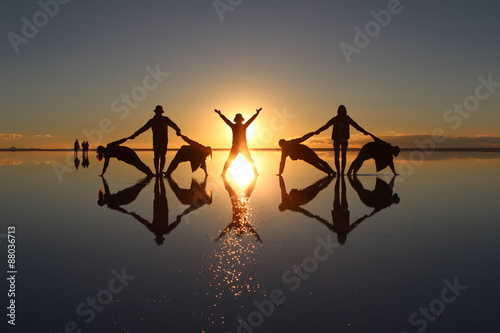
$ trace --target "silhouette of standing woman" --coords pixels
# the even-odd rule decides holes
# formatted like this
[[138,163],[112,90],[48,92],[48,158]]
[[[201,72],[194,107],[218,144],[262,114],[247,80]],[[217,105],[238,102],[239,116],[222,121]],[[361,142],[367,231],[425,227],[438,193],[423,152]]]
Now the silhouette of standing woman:
[[233,136],[232,142],[232,146],[230,151],[229,156],[224,165],[222,176],[225,177],[226,172],[229,166],[236,157],[240,153],[244,156],[247,161],[251,163],[255,175],[258,175],[255,164],[251,156],[247,145],[246,132],[247,127],[252,123],[259,114],[262,108],[258,108],[253,116],[249,120],[244,123],[244,118],[240,113],[236,114],[234,119],[234,123],[232,122],[223,115],[220,110],[215,109],[214,111],[225,121],[227,125],[231,127]]
[[[332,134],[331,138],[333,142],[335,158],[335,163],[336,169],[338,174],[344,175],[346,163],[346,156],[348,145],[348,141],[350,137],[350,126],[352,126],[359,131],[366,135],[370,134],[362,128],[351,118],[347,115],[347,111],[345,105],[340,105],[338,108],[337,115],[328,121],[325,125],[318,129],[315,133],[318,134],[331,126],[333,126]],[[342,163],[342,167],[340,170],[339,156],[341,151]]]

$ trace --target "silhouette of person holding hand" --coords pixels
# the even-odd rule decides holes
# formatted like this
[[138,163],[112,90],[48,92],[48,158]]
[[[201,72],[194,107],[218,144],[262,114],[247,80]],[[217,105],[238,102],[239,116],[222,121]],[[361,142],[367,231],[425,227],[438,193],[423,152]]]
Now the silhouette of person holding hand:
[[329,164],[320,158],[312,149],[305,145],[300,143],[306,140],[313,136],[316,132],[310,132],[302,137],[290,140],[280,139],[278,143],[282,150],[281,158],[278,175],[282,175],[285,166],[286,160],[288,156],[293,160],[302,160],[310,164],[320,170],[330,175],[335,175],[335,171],[331,168]]
[[357,157],[351,164],[348,171],[348,174],[356,174],[366,160],[373,158],[375,160],[376,168],[377,172],[382,170],[388,166],[389,166],[392,171],[395,175],[397,174],[394,167],[393,156],[397,157],[401,149],[397,146],[394,146],[370,134],[375,141],[374,142],[370,142],[364,145],[359,152]]
[[[331,138],[333,141],[335,160],[335,166],[338,174],[344,175],[346,162],[346,156],[348,145],[348,141],[350,137],[350,126],[352,126],[359,131],[366,135],[370,134],[361,127],[351,118],[347,115],[347,111],[345,105],[340,105],[337,111],[337,115],[331,119],[314,133],[318,134],[333,125],[332,135]],[[340,153],[342,160],[342,168],[340,168]]]
[[229,166],[240,152],[251,165],[255,174],[258,175],[255,164],[250,154],[247,144],[246,131],[248,127],[255,119],[259,114],[262,108],[258,108],[256,112],[248,121],[244,122],[244,118],[240,113],[236,114],[234,119],[234,123],[232,122],[223,115],[220,110],[215,109],[214,111],[217,113],[232,130],[232,146],[230,151],[229,156],[224,165],[222,175],[224,177]]
[[207,156],[212,156],[212,151],[211,147],[203,145],[195,141],[190,139],[184,135],[180,135],[183,140],[190,145],[183,145],[177,152],[174,158],[171,162],[165,173],[166,177],[170,177],[172,173],[178,166],[182,162],[190,162],[192,172],[194,172],[200,167],[205,172],[205,176],[208,176],[205,159],[206,160]]
[[156,115],[152,118],[143,126],[128,138],[133,139],[150,128],[152,130],[153,138],[154,164],[156,175],[162,175],[166,160],[166,155],[168,143],[168,125],[176,131],[176,135],[180,135],[181,131],[177,125],[169,118],[161,115],[165,112],[164,111],[161,105],[157,105],[154,111]]
[[120,140],[110,143],[105,147],[101,145],[97,147],[97,157],[100,162],[104,159],[104,163],[101,175],[100,174],[101,178],[105,173],[108,167],[110,159],[113,157],[128,164],[132,165],[150,177],[154,175],[149,167],[143,163],[135,152],[135,151],[128,147],[120,146],[123,143],[129,139],[125,138]]

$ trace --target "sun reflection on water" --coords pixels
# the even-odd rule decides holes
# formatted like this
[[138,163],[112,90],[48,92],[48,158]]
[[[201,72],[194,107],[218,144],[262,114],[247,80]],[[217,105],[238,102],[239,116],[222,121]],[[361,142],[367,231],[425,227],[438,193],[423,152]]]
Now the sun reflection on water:
[[240,189],[243,189],[249,186],[256,176],[253,171],[250,163],[240,154],[233,161],[228,169],[228,180],[237,184]]

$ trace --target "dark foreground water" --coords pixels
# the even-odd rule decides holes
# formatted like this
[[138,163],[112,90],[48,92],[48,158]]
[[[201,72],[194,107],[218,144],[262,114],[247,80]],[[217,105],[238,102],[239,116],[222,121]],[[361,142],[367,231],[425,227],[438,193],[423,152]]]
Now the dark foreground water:
[[[499,327],[500,219],[500,153],[432,153],[427,156],[402,154],[396,166],[402,174],[393,179],[388,170],[375,176],[373,163],[366,163],[357,178],[341,177],[329,178],[306,164],[289,161],[282,179],[276,176],[280,156],[278,152],[253,152],[261,175],[256,180],[239,169],[224,182],[219,175],[227,152],[215,152],[209,167],[210,176],[205,180],[200,170],[192,175],[187,164],[181,165],[170,182],[165,179],[144,179],[138,170],[112,159],[105,178],[98,177],[102,167],[91,152],[88,167],[83,167],[80,155],[77,170],[71,152],[34,152],[0,153],[1,214],[0,239],[2,281],[2,332],[407,332],[497,332]],[[15,264],[8,267],[8,242],[15,240]],[[140,152],[140,157],[151,166],[152,153]],[[331,153],[323,153],[322,157],[333,165]],[[15,326],[8,323],[15,311]],[[14,299],[15,309],[7,309]]]

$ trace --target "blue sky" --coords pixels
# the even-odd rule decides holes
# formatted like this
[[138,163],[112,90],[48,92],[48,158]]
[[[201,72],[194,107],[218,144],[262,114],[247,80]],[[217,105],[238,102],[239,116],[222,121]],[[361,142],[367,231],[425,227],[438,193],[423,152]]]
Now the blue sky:
[[[493,1],[281,1],[264,0],[218,1],[70,1],[64,5],[53,0],[41,1],[3,1],[0,5],[1,58],[0,101],[0,147],[66,148],[76,139],[89,139],[94,146],[129,136],[149,119],[155,106],[160,103],[187,136],[213,147],[229,147],[230,131],[212,110],[217,107],[230,118],[239,111],[248,119],[258,107],[264,110],[254,124],[248,143],[255,147],[276,147],[279,138],[298,137],[321,126],[334,115],[339,104],[345,104],[350,115],[367,130],[403,146],[411,146],[416,138],[432,134],[435,128],[450,139],[442,144],[446,147],[458,142],[464,146],[499,146],[500,102],[500,46],[497,36],[500,26],[497,16],[500,4]],[[343,43],[356,47],[356,27],[370,34],[368,44],[358,48],[358,52],[346,57],[339,45]],[[22,38],[26,20],[32,24],[39,19],[35,35],[16,45],[12,42],[13,34]],[[151,143],[150,134],[144,134],[126,145],[147,148]],[[314,137],[314,146],[328,146],[329,132]],[[367,139],[354,133],[352,143],[362,145]],[[171,147],[178,147],[183,143],[174,135],[171,139]],[[152,70],[162,73],[158,81],[148,77]],[[58,6],[56,15],[44,14],[43,6],[53,11]],[[126,103],[123,96],[134,93],[136,97]],[[453,107],[468,103],[468,110]],[[385,18],[384,27],[374,16]],[[484,80],[494,82],[485,88]]]

